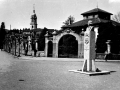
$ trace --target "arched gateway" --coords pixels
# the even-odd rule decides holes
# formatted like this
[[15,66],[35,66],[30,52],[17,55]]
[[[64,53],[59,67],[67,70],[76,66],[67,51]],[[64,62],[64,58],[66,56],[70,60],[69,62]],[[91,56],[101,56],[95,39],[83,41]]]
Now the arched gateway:
[[[46,43],[45,46],[45,55],[47,58],[48,50],[48,46],[49,48],[48,43],[50,41],[54,42],[53,43],[53,49],[52,53],[53,51],[52,56],[54,57],[58,57],[63,54],[62,51],[64,52],[64,55],[66,51],[63,51],[63,46],[64,48],[67,47],[66,50],[68,49],[72,49],[66,52],[69,52],[69,54],[77,55],[78,58],[83,58],[83,52],[84,54],[83,49],[84,49],[83,40],[83,36],[76,33],[70,29],[67,29],[65,30],[58,34],[55,30],[53,33],[53,36],[52,37],[48,36],[48,32],[45,36],[46,36],[45,43]],[[71,39],[67,41],[69,42],[65,45],[63,39],[67,39],[69,38]],[[73,48],[75,48],[76,46],[76,49],[73,50]],[[60,52],[61,47],[62,49]],[[68,48],[67,46],[68,44]]]
[[74,57],[78,57],[78,40],[76,40],[76,37],[72,35],[68,34],[67,34],[63,36],[62,36],[59,41],[58,44],[58,57],[68,57],[73,58]]

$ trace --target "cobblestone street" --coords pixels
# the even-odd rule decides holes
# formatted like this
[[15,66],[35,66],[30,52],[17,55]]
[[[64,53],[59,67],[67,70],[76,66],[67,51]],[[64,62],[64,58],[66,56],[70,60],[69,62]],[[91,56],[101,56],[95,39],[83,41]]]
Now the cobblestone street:
[[83,62],[79,61],[69,61],[69,58],[68,61],[60,61],[60,59],[55,61],[56,60],[50,61],[47,59],[47,60],[40,58],[40,60],[32,60],[19,59],[3,51],[0,51],[0,90],[119,90],[120,88],[120,62],[114,61],[116,62],[109,62],[111,61],[105,62],[96,62],[96,66],[101,70],[105,70],[112,71],[111,74],[106,75],[90,76],[78,73],[68,72],[68,70],[75,69],[81,69]]

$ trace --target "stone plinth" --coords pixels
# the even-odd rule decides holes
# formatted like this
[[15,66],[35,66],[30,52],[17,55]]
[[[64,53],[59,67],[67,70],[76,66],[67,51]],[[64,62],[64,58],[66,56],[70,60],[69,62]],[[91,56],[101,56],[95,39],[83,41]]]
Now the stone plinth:
[[91,76],[99,75],[103,75],[110,74],[110,71],[106,71],[94,72],[95,71],[91,72],[93,71],[89,72],[84,72],[80,70],[69,70],[69,72],[79,73],[84,74]]

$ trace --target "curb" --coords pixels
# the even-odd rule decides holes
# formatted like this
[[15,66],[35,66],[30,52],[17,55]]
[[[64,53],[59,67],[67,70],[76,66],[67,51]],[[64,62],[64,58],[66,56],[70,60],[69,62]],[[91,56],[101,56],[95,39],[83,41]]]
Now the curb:
[[[85,60],[81,58],[54,58],[50,57],[52,58],[48,57],[34,57],[24,56],[22,57],[17,57],[20,59],[29,60],[27,61],[31,60],[35,60],[46,61],[72,61],[75,62],[73,61],[78,62],[83,62]],[[109,60],[105,61],[105,60],[96,59],[95,62],[120,62],[120,60]]]

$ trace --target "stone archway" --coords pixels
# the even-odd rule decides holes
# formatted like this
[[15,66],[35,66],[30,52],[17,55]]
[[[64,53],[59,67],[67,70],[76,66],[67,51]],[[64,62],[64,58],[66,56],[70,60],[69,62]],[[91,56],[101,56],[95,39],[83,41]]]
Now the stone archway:
[[62,37],[60,39],[58,43],[58,57],[70,57],[68,58],[78,57],[78,40],[77,42],[76,37],[70,34],[67,34]]
[[47,57],[52,57],[53,47],[53,43],[54,42],[50,41],[48,43],[48,50]]
[[60,40],[64,35],[68,35],[68,34],[76,38],[75,39],[77,42],[78,40],[78,48],[77,46],[78,50],[78,56],[76,57],[81,58],[83,58],[84,50],[83,40],[83,36],[80,35],[69,29],[66,30],[61,33],[57,35],[54,35],[53,38],[53,57],[58,57],[58,44]]

